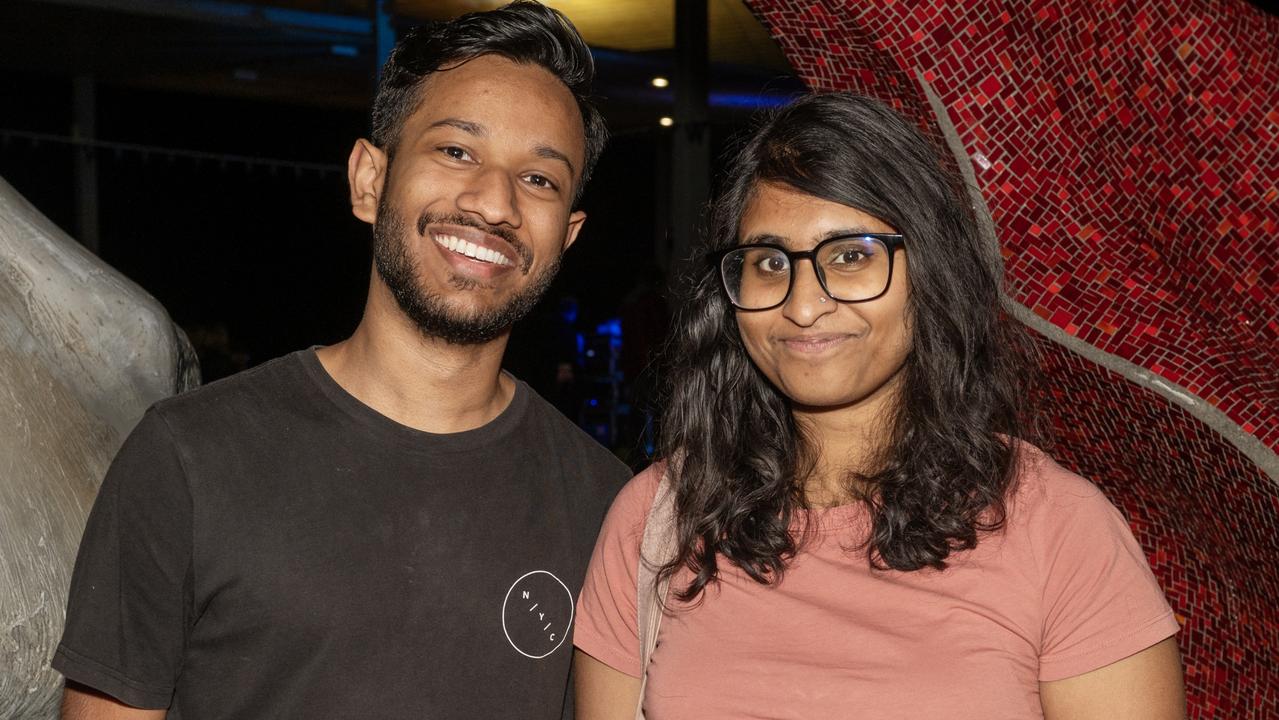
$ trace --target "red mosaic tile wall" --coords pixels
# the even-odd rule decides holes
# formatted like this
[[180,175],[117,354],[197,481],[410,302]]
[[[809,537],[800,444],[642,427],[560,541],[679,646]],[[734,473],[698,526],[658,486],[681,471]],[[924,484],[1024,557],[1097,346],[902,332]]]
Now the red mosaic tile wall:
[[1279,487],[1212,429],[1156,395],[1041,337],[1037,342],[1049,395],[1040,401],[1053,420],[1055,441],[1049,450],[1056,459],[1097,483],[1126,515],[1183,627],[1177,639],[1182,653],[1190,717],[1215,720],[1223,718],[1273,719],[1279,716],[1279,578],[1274,570],[1279,544]]
[[[1267,446],[1279,451],[1279,129],[1279,21],[1239,0],[1091,0],[996,2],[989,0],[747,0],[811,88],[853,91],[880,97],[914,118],[943,142],[917,77],[924,77],[948,110],[997,227],[1015,299],[1067,333],[1178,384],[1218,409]],[[1279,717],[1279,576],[1272,560],[1279,552],[1279,493],[1274,482],[1209,427],[1161,398],[1039,337],[1051,392],[1044,402],[1059,439],[1052,453],[1102,486],[1127,514],[1183,624],[1182,643],[1192,718]]]
[[1156,372],[1212,403],[1273,449],[1279,445],[1279,260],[1279,21],[1240,0],[1019,2],[755,0],[748,2],[773,33],[800,74],[812,88],[854,90],[888,99],[933,124],[914,74],[920,71],[943,100],[974,163],[977,178],[999,230],[1020,301],[1072,335]]

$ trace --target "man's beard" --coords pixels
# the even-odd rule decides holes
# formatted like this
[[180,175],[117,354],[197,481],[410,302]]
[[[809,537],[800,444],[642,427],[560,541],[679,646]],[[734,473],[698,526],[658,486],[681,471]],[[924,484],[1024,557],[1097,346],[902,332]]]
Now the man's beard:
[[[556,255],[552,262],[500,306],[467,312],[450,306],[445,296],[421,285],[417,263],[409,253],[407,243],[409,228],[400,215],[389,208],[384,196],[380,199],[377,218],[373,231],[373,253],[376,269],[402,310],[418,327],[423,334],[456,345],[479,345],[494,340],[531,311],[548,289],[560,266],[560,256]],[[520,254],[517,271],[528,273],[532,258],[525,246],[503,229],[485,225],[465,215],[443,215],[424,213],[417,222],[418,236],[431,243],[436,242],[423,232],[429,224],[449,224],[474,228],[507,240]],[[482,281],[451,274],[449,283],[459,292],[483,287]]]

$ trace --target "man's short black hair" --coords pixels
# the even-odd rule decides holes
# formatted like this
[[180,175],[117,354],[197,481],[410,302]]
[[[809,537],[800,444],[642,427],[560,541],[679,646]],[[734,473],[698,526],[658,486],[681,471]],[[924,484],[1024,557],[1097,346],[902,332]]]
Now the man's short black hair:
[[561,13],[532,0],[518,0],[492,11],[470,13],[449,21],[432,23],[413,29],[400,40],[384,65],[372,109],[372,141],[392,155],[405,121],[416,109],[421,99],[421,88],[427,76],[445,67],[490,54],[502,56],[515,62],[540,65],[561,80],[573,94],[581,113],[585,137],[585,158],[574,196],[579,196],[607,140],[607,131],[602,117],[589,98],[595,70],[590,50],[569,20]]

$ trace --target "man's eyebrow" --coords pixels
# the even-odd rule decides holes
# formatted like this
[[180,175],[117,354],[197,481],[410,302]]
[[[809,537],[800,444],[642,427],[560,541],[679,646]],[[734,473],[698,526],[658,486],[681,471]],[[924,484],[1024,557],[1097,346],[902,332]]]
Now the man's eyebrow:
[[487,130],[483,125],[470,121],[450,117],[438,120],[429,125],[429,129],[440,127],[452,127],[472,135],[479,137],[487,137]]
[[[477,137],[487,137],[488,132],[486,127],[476,122],[451,117],[447,117],[433,122],[428,129],[440,127],[451,127]],[[541,158],[560,161],[566,165],[572,177],[576,177],[576,170],[572,162],[566,154],[548,145],[540,144],[534,147],[534,154]]]
[[576,177],[575,169],[573,164],[566,154],[548,145],[540,144],[533,149],[536,156],[545,159],[561,161],[566,165],[572,177]]

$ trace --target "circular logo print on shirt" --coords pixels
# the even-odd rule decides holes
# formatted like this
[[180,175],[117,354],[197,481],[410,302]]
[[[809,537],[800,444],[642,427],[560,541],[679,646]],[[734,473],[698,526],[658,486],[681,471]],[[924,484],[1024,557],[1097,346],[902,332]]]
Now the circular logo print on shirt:
[[564,641],[573,620],[574,605],[572,595],[565,584],[549,571],[537,570],[522,575],[509,589],[503,604],[503,628],[507,639],[514,649],[525,656],[534,659],[544,658],[556,651]]

